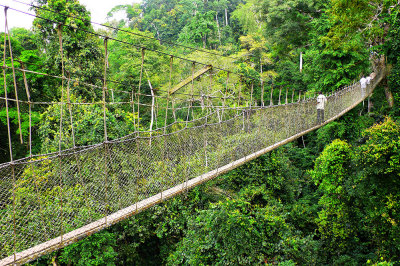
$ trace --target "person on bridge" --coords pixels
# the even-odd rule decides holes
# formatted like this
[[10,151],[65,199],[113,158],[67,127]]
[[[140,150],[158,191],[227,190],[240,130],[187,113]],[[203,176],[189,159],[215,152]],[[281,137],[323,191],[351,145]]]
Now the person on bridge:
[[317,99],[317,124],[322,124],[324,121],[324,111],[325,103],[327,102],[327,98],[323,95],[321,91],[319,91]]
[[367,84],[367,78],[366,80],[365,76],[362,76],[361,80],[360,78],[361,94],[362,98],[364,98]]
[[366,79],[367,85],[370,85],[372,79],[371,76],[368,76]]

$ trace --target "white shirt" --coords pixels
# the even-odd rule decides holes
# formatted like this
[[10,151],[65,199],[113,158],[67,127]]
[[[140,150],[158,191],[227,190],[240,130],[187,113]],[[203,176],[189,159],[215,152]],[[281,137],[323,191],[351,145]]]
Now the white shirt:
[[367,84],[367,79],[363,77],[363,78],[360,79],[361,89],[365,89]]
[[324,95],[320,94],[317,98],[317,109],[321,109],[324,110],[325,103],[327,102],[327,99]]
[[369,85],[371,81],[371,77],[369,75],[366,79],[367,84]]

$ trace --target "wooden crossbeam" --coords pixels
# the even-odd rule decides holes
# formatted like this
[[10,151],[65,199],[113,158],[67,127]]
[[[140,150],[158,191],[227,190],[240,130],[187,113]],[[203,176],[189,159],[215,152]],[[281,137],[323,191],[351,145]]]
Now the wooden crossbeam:
[[193,80],[200,76],[211,69],[212,69],[212,65],[207,65],[205,66],[189,77],[188,77],[172,88],[169,92],[170,95],[174,93],[178,90],[190,83]]

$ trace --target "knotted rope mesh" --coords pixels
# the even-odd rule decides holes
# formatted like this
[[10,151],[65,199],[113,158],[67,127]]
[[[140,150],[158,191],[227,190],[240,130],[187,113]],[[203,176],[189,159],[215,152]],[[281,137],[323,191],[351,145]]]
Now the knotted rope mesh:
[[[31,121],[34,112],[43,116],[47,136],[42,135],[42,150],[32,154],[31,133],[22,137],[29,146],[29,157],[16,160],[11,156],[10,162],[0,164],[0,264],[23,262],[60,247],[136,213],[154,204],[193,187],[193,180],[199,183],[254,158],[254,154],[264,149],[284,142],[318,127],[315,98],[285,90],[276,90],[270,94],[263,91],[263,99],[255,95],[254,82],[247,86],[238,78],[223,72],[210,69],[200,76],[194,77],[204,66],[165,56],[158,67],[165,72],[157,82],[161,87],[153,87],[151,70],[146,68],[146,53],[143,49],[138,51],[140,56],[140,84],[129,86],[107,82],[107,71],[97,84],[85,84],[63,69],[59,76],[27,70],[22,66],[13,67],[4,59],[4,86],[7,87],[7,79],[14,71],[18,72],[14,80],[24,80],[25,86],[19,87],[20,99],[0,96],[1,105],[8,104],[14,106],[18,103],[19,113]],[[328,96],[325,108],[325,120],[329,121],[340,116],[365,99],[384,76],[384,70],[378,70],[370,85],[364,91],[357,82]],[[29,94],[27,74],[54,79],[62,91],[62,100],[58,102],[34,102]],[[77,93],[82,87],[94,89],[91,101],[80,99]],[[168,94],[172,87],[188,78],[190,82],[172,95]],[[263,106],[263,102],[271,102],[270,106]],[[29,133],[33,127],[29,121]],[[107,70],[107,55],[104,61]]]

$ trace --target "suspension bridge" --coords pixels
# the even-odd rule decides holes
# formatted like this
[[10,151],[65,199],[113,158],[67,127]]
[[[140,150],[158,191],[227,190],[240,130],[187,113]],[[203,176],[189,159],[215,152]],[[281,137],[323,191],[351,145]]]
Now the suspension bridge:
[[[25,67],[14,58],[7,23],[4,38],[3,65],[4,95],[0,95],[0,103],[6,108],[7,116],[10,162],[0,164],[0,265],[24,264],[50,252],[59,249],[201,184],[298,138],[340,117],[368,98],[385,75],[384,65],[380,62],[372,75],[373,79],[365,90],[357,82],[328,94],[325,110],[325,121],[318,125],[315,95],[279,89],[265,93],[261,80],[259,95],[255,95],[255,83],[260,81],[248,79],[244,86],[243,78],[225,69],[140,47],[136,48],[141,62],[139,83],[122,89],[111,84],[121,82],[108,80],[108,42],[117,40],[104,36],[96,36],[104,39],[104,76],[95,85],[80,81],[62,66],[60,75],[37,72]],[[49,141],[49,148],[34,154],[32,150],[32,114],[36,111],[40,113],[44,112],[56,124],[53,142]],[[36,102],[30,96],[28,75],[36,75],[57,81],[62,94],[59,102]],[[26,114],[29,118],[29,132],[27,136],[20,135],[20,141],[27,144],[29,157],[14,160],[9,112],[10,107],[18,108],[18,125],[21,133],[20,115]],[[164,57],[165,78],[157,89],[152,86],[150,69],[146,69],[146,57],[150,51]],[[71,96],[82,87],[91,88],[95,93],[91,101],[81,101]],[[81,134],[101,136],[102,141],[82,144],[78,139]],[[59,60],[64,63],[62,27],[58,26]],[[88,114],[97,122],[82,124],[79,118]],[[128,135],[122,126],[130,122],[132,130]],[[7,95],[7,86],[13,87],[14,94]],[[13,79],[12,85],[6,83],[9,76]],[[150,117],[146,123],[142,117],[146,115]],[[269,104],[265,105],[264,98],[269,98]],[[101,120],[102,130],[97,126]],[[132,117],[129,121],[122,117]],[[101,92],[98,98],[96,92]]]

